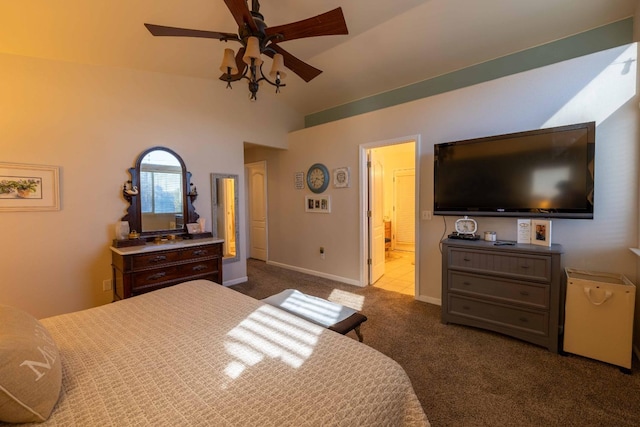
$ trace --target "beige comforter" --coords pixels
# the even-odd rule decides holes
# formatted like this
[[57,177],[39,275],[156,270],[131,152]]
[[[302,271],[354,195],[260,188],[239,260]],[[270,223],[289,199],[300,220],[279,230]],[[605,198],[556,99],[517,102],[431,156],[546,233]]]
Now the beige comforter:
[[160,290],[104,306],[45,319],[43,323],[51,332],[60,349],[63,362],[63,385],[59,401],[46,425],[65,426],[125,426],[129,425],[180,426],[422,426],[429,425],[406,374],[396,362],[364,344],[298,318],[283,311],[211,282],[199,280]]

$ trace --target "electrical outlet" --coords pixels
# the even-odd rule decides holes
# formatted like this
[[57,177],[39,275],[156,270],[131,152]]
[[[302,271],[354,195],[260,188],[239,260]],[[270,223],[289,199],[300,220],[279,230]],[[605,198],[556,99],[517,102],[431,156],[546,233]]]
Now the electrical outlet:
[[421,219],[424,220],[431,220],[432,218],[432,211],[429,211],[425,210],[421,212]]
[[104,292],[107,292],[112,290],[112,279],[105,279],[107,280],[103,280],[102,287]]
[[321,259],[325,259],[325,251],[324,247],[320,247],[320,255]]

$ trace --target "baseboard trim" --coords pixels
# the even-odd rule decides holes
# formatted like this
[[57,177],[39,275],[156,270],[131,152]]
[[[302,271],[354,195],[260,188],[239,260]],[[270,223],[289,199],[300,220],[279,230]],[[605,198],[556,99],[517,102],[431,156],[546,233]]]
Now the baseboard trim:
[[248,281],[248,277],[246,276],[243,277],[227,281],[223,281],[223,286],[227,287],[242,283],[243,283]]
[[364,287],[359,281],[317,271],[298,267],[290,265],[272,261],[266,261],[267,264],[307,274],[314,276],[336,281],[343,283],[360,287]]
[[443,305],[441,299],[434,298],[425,296],[415,295],[415,299],[419,301],[424,302],[435,305],[439,306]]

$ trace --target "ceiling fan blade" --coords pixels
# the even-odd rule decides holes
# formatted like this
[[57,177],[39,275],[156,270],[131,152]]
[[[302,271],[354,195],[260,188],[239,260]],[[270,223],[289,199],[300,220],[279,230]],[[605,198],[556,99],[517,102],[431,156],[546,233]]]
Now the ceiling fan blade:
[[[322,73],[322,71],[304,62],[283,49],[278,45],[271,43],[264,52],[267,56],[274,57],[274,51],[283,55],[284,61],[284,65],[300,77],[307,83]],[[273,51],[269,50],[273,48]]]
[[225,3],[230,11],[236,22],[239,27],[243,27],[246,23],[253,32],[258,32],[258,28],[248,7],[246,0],[224,0]]
[[[235,59],[236,65],[238,69],[238,74],[232,74],[230,81],[236,81],[241,79],[247,66],[247,64],[243,62],[243,57],[245,52],[245,48],[241,47],[236,54]],[[219,79],[226,82],[227,80],[227,73],[220,75]]]
[[190,37],[208,38],[212,39],[227,40],[239,40],[237,34],[190,29],[178,28],[145,23],[145,27],[149,30],[152,35],[157,36],[167,36]]
[[329,35],[348,34],[348,30],[342,10],[339,6],[338,8],[311,18],[289,24],[265,28],[266,36],[271,36],[277,34],[281,34],[283,38],[274,38],[272,43],[277,43],[290,40],[302,38]]

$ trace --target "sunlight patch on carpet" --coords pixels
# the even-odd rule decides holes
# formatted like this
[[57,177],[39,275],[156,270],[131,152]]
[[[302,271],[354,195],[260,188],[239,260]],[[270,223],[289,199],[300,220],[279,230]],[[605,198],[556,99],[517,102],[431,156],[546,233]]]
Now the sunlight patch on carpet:
[[334,289],[328,298],[329,301],[354,309],[357,311],[361,311],[364,305],[365,297],[361,295],[359,295],[349,292],[337,289]]

